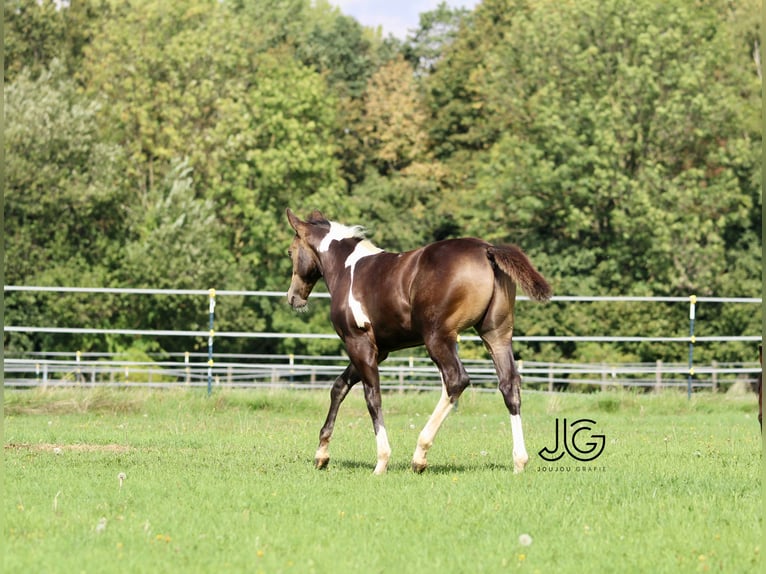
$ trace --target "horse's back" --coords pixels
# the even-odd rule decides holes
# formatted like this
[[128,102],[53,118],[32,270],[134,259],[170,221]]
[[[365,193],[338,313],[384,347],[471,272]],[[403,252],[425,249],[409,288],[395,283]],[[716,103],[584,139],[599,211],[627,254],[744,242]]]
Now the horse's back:
[[488,242],[472,238],[443,240],[422,248],[417,269],[410,288],[410,298],[412,302],[413,316],[416,322],[431,325],[445,331],[457,333],[476,324],[487,311],[495,290],[495,276],[491,262],[487,256]]
[[491,286],[493,275],[492,265],[487,255],[487,249],[492,246],[484,241],[473,238],[446,239],[427,245],[419,250],[417,267],[413,276],[413,288],[418,292],[432,291],[434,287],[447,290],[472,290],[485,284]]
[[485,312],[493,293],[493,269],[485,250],[491,245],[478,239],[447,239],[404,253],[385,252],[361,259],[354,270],[354,287],[355,297],[363,299],[366,310],[369,315],[379,343],[386,341],[391,346],[410,346],[421,343],[424,331],[436,329],[459,332],[473,325]]

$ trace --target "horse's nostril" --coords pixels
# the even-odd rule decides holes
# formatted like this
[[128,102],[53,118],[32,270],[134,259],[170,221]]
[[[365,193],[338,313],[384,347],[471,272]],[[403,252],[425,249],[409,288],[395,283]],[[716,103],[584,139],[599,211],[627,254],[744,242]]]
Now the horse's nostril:
[[305,307],[307,303],[307,301],[301,297],[296,295],[292,293],[288,293],[287,298],[289,305],[294,309],[301,309]]

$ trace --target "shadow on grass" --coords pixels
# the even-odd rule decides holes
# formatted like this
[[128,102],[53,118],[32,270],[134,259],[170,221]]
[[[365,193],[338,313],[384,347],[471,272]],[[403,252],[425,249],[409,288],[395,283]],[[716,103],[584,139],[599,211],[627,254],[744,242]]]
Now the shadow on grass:
[[[458,463],[438,464],[430,464],[422,474],[449,475],[460,473],[465,473],[487,471],[497,471],[506,472],[513,474],[513,465],[493,462],[488,462],[481,464],[462,464]],[[329,465],[348,470],[368,470],[371,475],[375,465],[375,460],[332,459]],[[412,470],[409,462],[391,462],[388,467],[388,473],[405,473],[416,474]]]

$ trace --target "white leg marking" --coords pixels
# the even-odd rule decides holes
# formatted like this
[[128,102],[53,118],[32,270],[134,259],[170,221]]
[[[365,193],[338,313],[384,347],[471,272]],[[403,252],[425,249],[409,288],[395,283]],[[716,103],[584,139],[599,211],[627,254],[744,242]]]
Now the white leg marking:
[[329,442],[325,442],[320,444],[315,454],[315,461],[323,463],[329,460]]
[[511,425],[513,445],[514,472],[517,473],[522,472],[529,459],[524,440],[521,417],[520,415],[511,415]]
[[450,412],[452,407],[450,400],[445,388],[442,386],[442,393],[439,401],[436,407],[425,426],[419,435],[416,448],[413,457],[413,466],[424,470],[426,463],[426,459],[427,453],[431,446],[440,427]]
[[379,475],[385,473],[391,454],[391,448],[388,439],[385,427],[380,426],[376,435],[377,451],[377,463],[373,474]]

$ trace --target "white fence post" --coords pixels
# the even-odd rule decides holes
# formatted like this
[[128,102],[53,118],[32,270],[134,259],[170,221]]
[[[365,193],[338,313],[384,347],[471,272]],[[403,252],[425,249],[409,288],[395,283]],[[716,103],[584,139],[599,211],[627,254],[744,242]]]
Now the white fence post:
[[656,361],[655,380],[655,387],[654,391],[658,393],[662,391],[662,370],[663,362],[660,358]]

